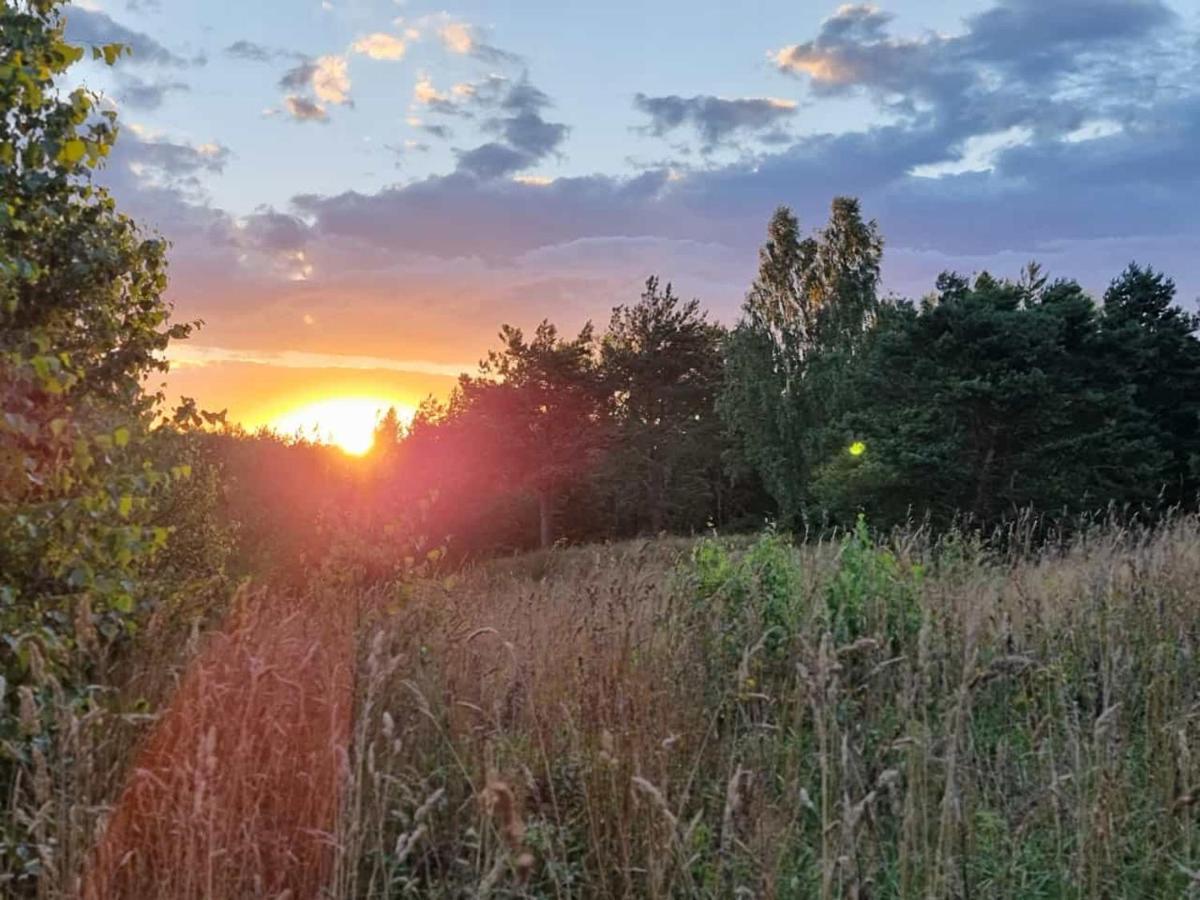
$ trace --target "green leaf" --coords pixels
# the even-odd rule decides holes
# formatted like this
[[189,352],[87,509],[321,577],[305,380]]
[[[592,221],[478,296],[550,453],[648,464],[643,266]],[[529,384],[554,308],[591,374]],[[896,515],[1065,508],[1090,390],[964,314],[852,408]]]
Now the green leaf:
[[86,152],[86,143],[78,138],[74,138],[64,143],[59,153],[58,158],[60,162],[70,165],[78,163],[84,156]]
[[122,518],[126,518],[131,514],[133,507],[133,498],[127,494],[121,496],[118,503],[118,513]]
[[127,427],[121,426],[116,429],[113,434],[113,441],[116,447],[121,448],[125,447],[129,443],[130,437],[130,432]]
[[124,44],[118,43],[110,43],[100,48],[106,64],[110,66],[114,65],[121,55],[125,53],[128,48]]

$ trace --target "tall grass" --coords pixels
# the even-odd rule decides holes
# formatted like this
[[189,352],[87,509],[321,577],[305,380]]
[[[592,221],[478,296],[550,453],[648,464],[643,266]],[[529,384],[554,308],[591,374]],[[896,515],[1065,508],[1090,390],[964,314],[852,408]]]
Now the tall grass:
[[[398,613],[371,623],[353,755],[367,761],[350,789],[366,839],[344,845],[358,896],[723,897],[1177,897],[1192,889],[1200,864],[1196,817],[1200,790],[1200,660],[1200,529],[1193,518],[1153,531],[1095,529],[1033,557],[989,555],[978,542],[957,534],[932,543],[919,533],[899,533],[882,546],[860,531],[801,549],[770,534],[751,544],[657,542],[579,549],[484,567],[454,585],[423,584]],[[479,799],[500,783],[516,800],[520,838]]]
[[[1037,553],[992,553],[970,536],[900,532],[879,543],[862,530],[802,547],[770,533],[753,540],[651,541],[557,551],[487,564],[453,577],[258,604],[270,613],[236,621],[200,645],[171,708],[134,753],[129,740],[116,753],[50,744],[9,806],[11,814],[48,837],[39,896],[64,897],[94,881],[112,845],[142,862],[112,896],[154,896],[147,873],[180,872],[171,897],[1151,897],[1188,895],[1200,877],[1197,805],[1200,801],[1200,522],[1184,517],[1154,530],[1093,529]],[[134,840],[119,839],[138,768],[159,773],[172,810]],[[201,690],[206,661],[219,658],[230,668],[209,683],[242,683],[255,664],[264,693]],[[188,866],[148,862],[147,849],[190,856]]]

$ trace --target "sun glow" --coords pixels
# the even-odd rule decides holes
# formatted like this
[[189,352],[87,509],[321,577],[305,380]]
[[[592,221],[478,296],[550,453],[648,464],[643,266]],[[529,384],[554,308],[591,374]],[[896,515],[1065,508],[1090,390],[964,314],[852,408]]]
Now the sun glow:
[[286,435],[298,435],[338,447],[349,455],[364,456],[373,446],[377,422],[390,407],[395,407],[402,422],[407,423],[415,412],[412,406],[385,399],[365,397],[345,397],[314,402],[275,417],[270,426],[276,432]]

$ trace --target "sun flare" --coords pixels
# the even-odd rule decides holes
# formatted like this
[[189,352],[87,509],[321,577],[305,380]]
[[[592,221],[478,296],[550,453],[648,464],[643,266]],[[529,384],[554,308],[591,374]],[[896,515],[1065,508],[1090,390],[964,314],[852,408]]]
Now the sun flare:
[[346,397],[329,399],[308,404],[276,417],[271,424],[272,430],[285,435],[299,435],[338,447],[349,455],[361,456],[370,451],[374,443],[376,424],[389,408],[395,407],[402,422],[409,422],[415,410],[409,405],[385,399],[364,397]]

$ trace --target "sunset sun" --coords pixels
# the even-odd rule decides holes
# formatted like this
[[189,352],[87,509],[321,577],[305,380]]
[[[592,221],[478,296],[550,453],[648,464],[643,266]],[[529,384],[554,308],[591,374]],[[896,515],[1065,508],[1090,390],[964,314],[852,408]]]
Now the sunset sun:
[[284,435],[299,435],[338,447],[349,455],[360,456],[366,454],[373,446],[376,426],[379,419],[390,407],[395,407],[402,422],[408,422],[414,411],[411,406],[380,398],[358,397],[328,399],[311,403],[287,412],[275,418],[271,425],[273,430]]

